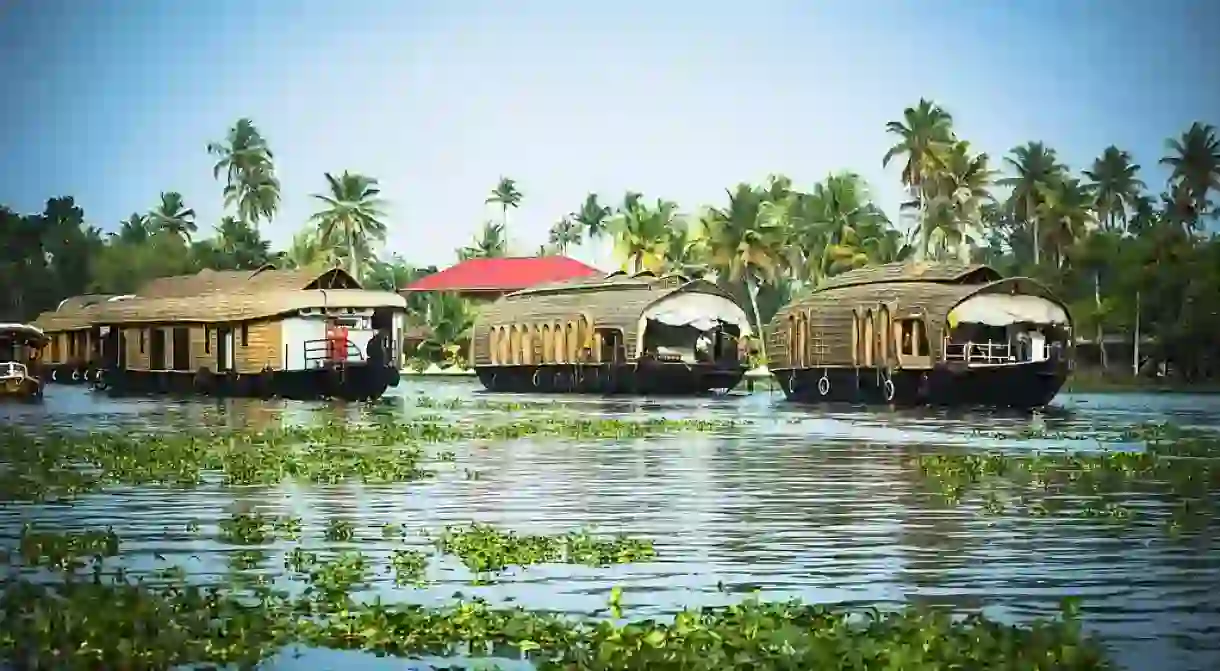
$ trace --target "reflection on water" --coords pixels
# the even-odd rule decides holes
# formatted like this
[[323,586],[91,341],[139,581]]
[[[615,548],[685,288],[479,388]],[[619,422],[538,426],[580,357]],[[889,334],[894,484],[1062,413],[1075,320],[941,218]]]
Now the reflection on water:
[[[754,422],[741,435],[677,435],[613,443],[552,438],[454,446],[456,465],[433,480],[385,486],[285,484],[281,486],[177,491],[149,488],[88,496],[72,508],[6,507],[0,513],[5,536],[11,538],[22,521],[48,520],[77,526],[114,525],[137,553],[164,555],[201,574],[224,574],[226,547],[206,539],[210,525],[236,507],[304,517],[307,543],[322,545],[319,531],[327,519],[339,517],[360,522],[361,549],[376,553],[390,550],[377,529],[391,521],[416,532],[476,520],[530,532],[563,532],[583,525],[657,539],[657,562],[600,569],[561,565],[516,570],[495,586],[470,587],[466,570],[451,558],[435,561],[428,575],[435,582],[420,590],[395,589],[388,575],[378,584],[384,598],[434,603],[449,599],[455,591],[582,614],[604,608],[607,590],[621,585],[628,617],[659,615],[682,606],[722,604],[738,592],[760,589],[765,597],[827,602],[895,602],[911,600],[983,609],[990,615],[1017,618],[1055,613],[1061,596],[1082,595],[1087,624],[1107,638],[1128,668],[1220,669],[1220,545],[1212,534],[1175,541],[1154,524],[1120,529],[1102,520],[979,515],[968,506],[947,506],[928,494],[906,455],[942,445],[994,445],[975,433],[1037,428],[1071,432],[1156,420],[1196,426],[1220,426],[1220,397],[1161,395],[1069,396],[1041,415],[797,408],[765,393],[714,398],[650,400],[535,397],[563,409],[606,416],[730,416]],[[84,430],[105,426],[255,428],[428,414],[478,421],[480,411],[419,407],[418,396],[471,398],[477,393],[471,380],[410,383],[373,405],[241,400],[216,401],[110,400],[78,388],[52,387],[43,406],[0,406],[0,422]],[[325,650],[276,660],[275,668],[404,668],[403,663]],[[184,526],[195,519],[204,524],[204,537],[186,535]],[[463,471],[479,471],[480,479],[467,480]],[[1031,449],[1053,441],[1026,441]]]

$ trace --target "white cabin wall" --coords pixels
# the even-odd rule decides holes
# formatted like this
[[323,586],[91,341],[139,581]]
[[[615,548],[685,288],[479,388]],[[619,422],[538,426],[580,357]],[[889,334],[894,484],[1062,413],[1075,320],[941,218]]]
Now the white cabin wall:
[[[326,328],[325,319],[320,316],[305,317],[299,316],[286,319],[282,321],[283,355],[283,370],[303,370],[307,369],[305,343],[311,341],[323,341],[326,336]],[[311,352],[312,360],[308,363],[313,367],[319,367],[323,362],[325,344],[317,344],[310,347],[316,348],[318,352]]]

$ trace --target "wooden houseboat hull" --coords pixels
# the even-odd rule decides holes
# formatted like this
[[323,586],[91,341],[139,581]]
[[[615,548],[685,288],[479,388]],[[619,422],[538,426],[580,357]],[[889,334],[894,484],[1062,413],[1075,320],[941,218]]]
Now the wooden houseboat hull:
[[92,386],[112,396],[159,395],[264,398],[284,398],[298,400],[318,400],[335,399],[353,401],[375,400],[400,382],[399,372],[394,368],[360,362],[304,371],[266,371],[259,373],[218,372],[202,369],[194,373],[178,371],[138,371],[117,369],[96,372]]
[[43,369],[47,384],[80,385],[86,385],[96,380],[101,369],[94,365],[79,363],[64,363],[60,364],[46,364]]
[[841,403],[891,405],[901,407],[924,406],[978,406],[1030,410],[1048,405],[1063,387],[1070,370],[1062,360],[980,368],[940,366],[927,370],[868,370],[848,368],[803,369],[772,371],[788,401],[804,404]]
[[741,335],[750,333],[748,316],[733,298],[714,284],[677,275],[659,276],[646,272],[632,275],[616,273],[536,287],[509,294],[483,309],[472,332],[471,360],[484,388],[496,392],[670,395],[696,395],[737,386],[747,370],[740,355]]
[[529,366],[484,366],[477,369],[478,378],[486,390],[493,392],[518,393],[556,393],[618,395],[700,395],[715,391],[732,389],[740,382],[746,371],[744,367],[732,368],[717,367],[713,365],[688,365],[664,362],[649,364],[545,365]]

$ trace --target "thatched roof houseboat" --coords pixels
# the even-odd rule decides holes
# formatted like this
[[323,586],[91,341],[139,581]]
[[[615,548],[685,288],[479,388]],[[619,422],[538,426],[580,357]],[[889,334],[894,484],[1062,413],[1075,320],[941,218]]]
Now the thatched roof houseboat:
[[56,378],[85,379],[118,391],[179,391],[247,395],[376,397],[397,380],[397,353],[405,318],[405,300],[394,292],[364,291],[356,280],[340,268],[282,270],[268,266],[252,271],[205,271],[192,275],[158,278],[131,295],[67,301],[57,311],[39,316],[39,321],[53,336],[68,335],[65,348],[48,347],[48,363],[57,364]]
[[517,391],[619,393],[696,393],[734,387],[744,374],[745,366],[738,352],[738,339],[751,331],[746,313],[729,295],[714,284],[676,274],[658,276],[648,272],[630,275],[619,272],[532,287],[506,295],[484,309],[476,322],[471,345],[473,365],[486,389],[498,391]]
[[927,263],[892,264],[855,270],[832,278],[810,295],[781,309],[764,330],[771,370],[792,401],[885,402],[899,404],[975,404],[1029,408],[1047,404],[1063,385],[1070,365],[1072,321],[1065,304],[1040,282],[1024,277],[1005,278],[985,264]]
[[46,334],[39,328],[33,325],[16,323],[0,323],[0,399],[38,400],[42,398],[43,383],[41,378],[42,372],[39,356],[48,342]]

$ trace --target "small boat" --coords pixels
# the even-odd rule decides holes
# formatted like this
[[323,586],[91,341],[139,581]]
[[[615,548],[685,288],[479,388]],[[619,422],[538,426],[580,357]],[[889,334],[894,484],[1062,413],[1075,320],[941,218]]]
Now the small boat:
[[764,330],[772,372],[790,401],[803,402],[849,402],[903,405],[974,405],[1030,409],[1048,404],[1061,389],[1070,370],[1073,350],[1072,321],[1066,305],[1041,283],[1025,277],[1004,278],[986,264],[928,263],[891,264],[854,270],[832,278],[808,296],[781,309]]
[[[406,300],[392,292],[368,291],[340,268],[283,270],[267,266],[253,271],[203,271],[198,274],[160,278],[139,289],[134,295],[108,297],[98,301],[76,301],[76,308],[44,315],[53,337],[82,333],[89,356],[82,360],[62,359],[59,378],[69,374],[115,394],[153,394],[162,393],[260,397],[374,399],[399,382],[397,354],[405,323]],[[50,347],[51,357],[63,354]]]
[[619,272],[533,287],[506,295],[483,309],[475,325],[471,342],[472,362],[482,384],[489,391],[624,394],[696,394],[735,387],[748,367],[739,355],[738,340],[751,332],[746,311],[728,294],[710,282],[681,275]]
[[51,384],[87,384],[95,377],[101,354],[98,330],[88,320],[86,311],[90,306],[124,297],[111,295],[92,294],[70,297],[61,301],[55,310],[41,313],[33,323],[47,334],[48,340],[41,357],[44,382]]
[[0,325],[0,398],[31,400],[41,399],[43,394],[39,357],[48,340],[46,334],[34,325],[7,323]]

